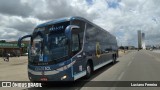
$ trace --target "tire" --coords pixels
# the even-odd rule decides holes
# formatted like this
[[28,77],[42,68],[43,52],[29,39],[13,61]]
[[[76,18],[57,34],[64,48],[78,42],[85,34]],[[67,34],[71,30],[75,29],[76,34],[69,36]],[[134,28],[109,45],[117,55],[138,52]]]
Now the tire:
[[112,64],[115,64],[116,62],[117,57],[116,54],[113,54],[113,58],[112,56],[113,59]]
[[88,79],[89,79],[92,73],[92,68],[90,63],[87,63],[86,68],[86,74],[85,78]]

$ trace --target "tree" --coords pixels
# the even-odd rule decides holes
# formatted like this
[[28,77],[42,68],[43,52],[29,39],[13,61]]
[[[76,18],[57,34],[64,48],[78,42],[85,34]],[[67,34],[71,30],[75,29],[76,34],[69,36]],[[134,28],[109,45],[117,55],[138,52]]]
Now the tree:
[[0,43],[5,43],[7,41],[4,40],[0,40]]

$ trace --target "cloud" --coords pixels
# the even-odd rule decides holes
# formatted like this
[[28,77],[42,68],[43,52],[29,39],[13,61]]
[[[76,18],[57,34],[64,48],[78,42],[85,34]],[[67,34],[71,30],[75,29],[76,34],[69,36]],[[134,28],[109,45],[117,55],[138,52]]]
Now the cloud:
[[[16,37],[20,35],[20,32],[15,29],[9,28],[3,28],[5,27],[1,28],[0,33],[1,33],[0,38],[3,39],[15,40],[15,38],[18,38]],[[11,30],[12,30],[12,31],[11,32]]]
[[29,5],[32,6],[34,5],[36,8],[32,9],[35,11],[32,14],[32,16],[41,20],[51,20],[64,17],[75,16],[82,16],[90,19],[91,21],[93,18],[93,13],[89,13],[85,11],[88,9],[87,3],[83,1],[79,0],[53,0],[55,1],[49,0],[42,0],[38,2],[36,1],[38,0],[33,0],[33,2],[32,3],[28,2]]
[[[142,30],[142,32],[145,32],[146,38],[146,40],[150,40],[150,43],[147,44],[155,43],[154,39],[155,40],[159,43],[159,39],[156,38],[160,38],[158,35],[159,29],[157,28],[160,28],[158,21],[160,20],[157,14],[159,11],[160,13],[158,4],[154,4],[157,3],[153,0],[148,0],[147,2],[143,0],[135,0],[133,1],[127,0],[116,1],[116,0],[113,1],[117,3],[118,6],[119,4],[118,8],[108,7],[106,11],[104,7],[103,13],[100,18],[95,19],[94,22],[99,25],[105,29],[109,31],[113,34],[116,35],[120,46],[121,44],[126,45],[132,45],[137,46],[137,30]],[[152,16],[156,16],[153,18],[156,18],[156,23],[152,20]],[[106,0],[112,2],[113,0]],[[154,37],[152,39],[152,36],[156,36]],[[152,32],[154,33],[149,33]]]
[[7,26],[7,27],[15,29],[19,31],[26,32],[32,32],[35,27],[36,27],[37,23],[35,22],[38,22],[34,19],[30,18],[22,18],[24,19],[17,17],[13,17],[15,18],[12,18],[8,21],[10,22]]
[[[160,35],[159,37],[160,29],[159,31],[160,25],[160,9],[159,4],[160,6],[160,1],[154,0],[100,0],[48,0],[13,0],[15,1],[9,0],[0,0],[0,31],[2,35],[1,35],[0,39],[18,39],[19,35],[30,34],[33,30],[35,26],[43,22],[63,17],[74,16],[80,16],[85,18],[98,25],[113,34],[117,37],[118,43],[120,45],[132,45],[137,46],[137,30],[141,30],[145,33],[146,39],[146,43],[149,44],[157,44],[157,42],[160,42]],[[8,31],[12,31],[12,33],[11,33]]]
[[21,2],[21,0],[1,0],[0,3],[0,13],[3,14],[12,16],[13,15],[25,17],[29,16],[32,11],[32,7],[31,7],[27,4]]
[[35,18],[27,17],[29,18],[24,18],[17,16],[9,16],[1,15],[0,13],[0,26],[1,24],[0,28],[0,32],[1,34],[0,39],[15,40],[16,40],[21,36],[32,33],[34,28],[37,26],[35,25],[37,25],[43,22],[44,21],[41,21]]

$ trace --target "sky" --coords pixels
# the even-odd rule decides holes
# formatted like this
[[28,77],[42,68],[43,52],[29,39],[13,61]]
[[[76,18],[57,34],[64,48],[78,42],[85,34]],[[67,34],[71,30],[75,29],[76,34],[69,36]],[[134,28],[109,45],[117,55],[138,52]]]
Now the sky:
[[119,47],[121,45],[132,45],[137,46],[137,30],[141,30],[145,35],[145,41],[146,45],[160,45],[160,0],[0,0],[0,40],[5,40],[9,41],[16,40],[20,37],[24,35],[30,34],[32,33],[34,28],[39,24],[52,20],[59,18],[71,16],[79,16],[83,17],[99,26],[108,31],[115,36],[116,36],[118,43]]

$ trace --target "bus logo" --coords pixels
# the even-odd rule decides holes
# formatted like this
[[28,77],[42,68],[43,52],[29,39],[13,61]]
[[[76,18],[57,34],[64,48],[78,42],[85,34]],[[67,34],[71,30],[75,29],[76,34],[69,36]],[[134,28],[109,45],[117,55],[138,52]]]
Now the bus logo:
[[98,41],[96,44],[96,55],[99,59],[101,52],[100,45]]
[[36,67],[35,69],[36,71],[40,71],[47,70],[48,71],[52,69],[49,67]]

